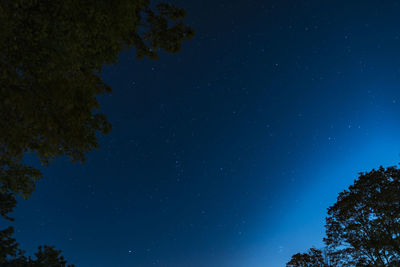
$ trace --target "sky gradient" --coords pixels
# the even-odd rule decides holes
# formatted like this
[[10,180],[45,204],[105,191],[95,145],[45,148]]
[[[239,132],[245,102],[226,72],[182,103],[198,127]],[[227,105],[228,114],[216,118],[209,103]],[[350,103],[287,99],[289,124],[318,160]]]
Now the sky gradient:
[[184,43],[182,51],[174,55],[162,53],[159,60],[136,60],[134,50],[121,53],[118,66],[106,66],[101,77],[113,88],[113,93],[100,97],[102,109],[113,125],[113,132],[100,138],[101,148],[88,154],[86,163],[82,165],[60,158],[47,168],[43,168],[44,177],[29,200],[19,202],[15,214],[16,239],[29,254],[40,244],[49,244],[61,249],[68,262],[80,267],[179,266],[222,266],[233,267],[284,266],[292,254],[322,245],[326,209],[335,202],[338,193],[348,187],[360,172],[383,166],[391,166],[400,162],[400,20],[400,3],[396,1],[314,1],[263,1],[207,0],[203,1],[175,1],[187,10],[187,23],[196,30],[196,37]]

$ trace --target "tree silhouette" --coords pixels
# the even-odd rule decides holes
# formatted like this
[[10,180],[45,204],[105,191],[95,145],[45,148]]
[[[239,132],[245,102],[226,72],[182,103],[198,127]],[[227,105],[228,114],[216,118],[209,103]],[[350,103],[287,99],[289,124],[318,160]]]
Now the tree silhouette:
[[3,230],[0,230],[0,263],[4,263],[8,259],[15,259],[21,256],[21,252],[18,248],[18,244],[17,244],[15,239],[11,237],[14,231],[12,227],[9,227]]
[[[326,266],[400,266],[400,170],[395,167],[391,167],[385,168],[381,167],[377,170],[371,170],[370,172],[360,173],[359,177],[354,182],[348,189],[340,193],[335,204],[328,209],[328,216],[326,219],[326,236],[324,239],[326,246]],[[291,262],[286,263],[290,266],[320,266],[318,265],[300,265],[303,263],[309,263],[320,259],[319,254],[315,250],[304,254],[299,253],[292,256]]]
[[[0,214],[3,218],[10,219],[7,215],[15,207],[17,194],[26,199],[33,193],[36,180],[42,176],[40,171],[23,163],[23,158],[28,153],[34,153],[44,166],[59,156],[67,156],[73,161],[84,162],[86,153],[98,147],[97,134],[110,132],[111,126],[104,114],[99,113],[100,106],[96,98],[98,94],[111,92],[111,88],[104,83],[99,76],[104,64],[117,63],[119,53],[125,49],[135,48],[138,58],[148,57],[155,60],[161,50],[172,53],[180,51],[182,41],[189,39],[193,36],[193,29],[184,24],[185,10],[170,4],[162,3],[155,6],[148,0],[81,1],[75,0],[43,0],[39,1],[23,0],[1,0],[0,5],[0,170]],[[1,235],[9,236],[9,230],[5,230]]]
[[45,246],[41,247],[41,245],[38,250],[35,254],[36,259],[29,259],[27,263],[34,267],[63,267],[67,266],[69,267],[73,267],[73,265],[67,265],[67,262],[61,254],[61,250],[56,250],[54,247],[50,246]]
[[35,259],[30,258],[32,257],[27,258],[24,256],[22,251],[18,251],[18,253],[12,257],[7,257],[1,260],[1,267],[74,267],[74,265],[67,265],[67,262],[61,254],[61,250],[57,250],[51,246],[40,246],[35,254]]
[[376,266],[395,265],[399,263],[400,257],[400,170],[395,167],[386,168],[381,167],[377,170],[373,170],[366,173],[361,173],[359,177],[349,189],[339,194],[338,198],[336,203],[328,209],[328,216],[326,219],[326,234],[327,236],[324,240],[328,247],[337,251],[338,254],[350,259],[350,262],[354,264],[364,264]]
[[5,0],[0,2],[0,167],[0,193],[13,195],[19,194],[26,198],[31,194],[34,188],[34,181],[41,177],[40,171],[22,164],[22,158],[28,152],[34,152],[45,165],[58,156],[68,156],[71,160],[83,162],[86,153],[98,147],[96,132],[107,133],[112,129],[105,115],[98,112],[100,108],[96,95],[112,91],[99,77],[103,64],[117,63],[118,54],[124,49],[135,48],[138,58],[146,57],[157,58],[160,49],[174,53],[180,50],[181,42],[193,36],[193,30],[182,22],[186,12],[182,9],[166,3],[158,4],[153,11],[148,0],[83,1],[71,0],[47,0],[39,1],[23,0],[17,1]]
[[291,260],[285,265],[288,267],[325,267],[329,265],[325,263],[327,262],[326,261],[323,256],[323,252],[319,249],[311,248],[305,253],[298,253],[292,256]]

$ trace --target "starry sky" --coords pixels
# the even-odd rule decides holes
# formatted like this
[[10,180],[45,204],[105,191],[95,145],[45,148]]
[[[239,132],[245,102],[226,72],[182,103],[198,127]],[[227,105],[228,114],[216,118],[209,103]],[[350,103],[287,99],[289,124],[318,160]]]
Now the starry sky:
[[184,43],[182,51],[174,55],[162,53],[159,60],[136,60],[134,50],[121,53],[118,65],[105,67],[101,77],[115,90],[112,94],[99,97],[103,110],[113,125],[113,132],[100,138],[101,148],[88,154],[86,163],[82,165],[61,158],[43,170],[44,176],[30,200],[20,202],[14,214],[17,240],[29,254],[40,244],[51,244],[62,250],[69,262],[83,267],[176,266],[237,267],[284,266],[292,254],[322,245],[326,209],[335,202],[337,194],[349,186],[360,172],[383,166],[396,165],[400,160],[400,3],[396,1],[304,1],[184,0],[175,2],[187,10],[187,23],[196,29],[196,37]]

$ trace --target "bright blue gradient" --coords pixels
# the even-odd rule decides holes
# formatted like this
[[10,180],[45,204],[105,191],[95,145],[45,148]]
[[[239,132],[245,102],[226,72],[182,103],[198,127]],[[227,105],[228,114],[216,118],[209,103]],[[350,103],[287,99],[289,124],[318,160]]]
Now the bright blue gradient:
[[44,171],[45,178],[38,183],[35,193],[28,201],[21,201],[15,213],[17,237],[23,248],[30,252],[39,244],[53,244],[60,248],[67,259],[78,266],[183,266],[244,266],[284,266],[292,254],[322,245],[326,209],[335,202],[338,193],[346,189],[361,172],[384,166],[392,166],[400,162],[400,5],[394,1],[333,1],[179,1],[188,10],[188,21],[196,30],[196,38],[184,44],[183,51],[176,55],[162,55],[158,61],[136,60],[133,51],[121,53],[119,66],[108,66],[102,75],[104,79],[114,90],[113,95],[101,96],[102,110],[113,124],[113,133],[100,137],[101,148],[89,154],[86,164],[78,165],[61,158]]

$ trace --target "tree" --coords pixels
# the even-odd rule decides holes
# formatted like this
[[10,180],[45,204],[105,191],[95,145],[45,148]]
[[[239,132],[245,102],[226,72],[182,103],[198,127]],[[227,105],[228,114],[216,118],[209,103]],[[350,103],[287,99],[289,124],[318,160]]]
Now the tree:
[[2,263],[6,262],[6,260],[10,258],[10,257],[14,259],[19,257],[22,253],[18,248],[18,244],[17,244],[15,239],[11,237],[14,231],[12,227],[9,227],[4,230],[0,230],[0,263]]
[[[28,262],[28,266],[37,267],[63,267],[67,266],[67,262],[61,254],[61,250],[56,250],[54,247],[50,246],[39,246],[38,252],[35,253],[36,258],[35,260],[29,259]],[[73,267],[73,265],[68,265],[68,267]]]
[[291,260],[285,265],[288,267],[327,267],[328,265],[325,258],[324,259],[323,253],[320,249],[311,248],[305,253],[298,253],[292,256]]
[[326,233],[327,237],[324,240],[327,246],[334,250],[343,258],[347,258],[350,264],[362,266],[371,265],[376,266],[399,265],[400,261],[400,170],[395,167],[381,168],[360,174],[359,178],[346,190],[339,195],[336,203],[328,209],[328,216],[326,219]]
[[[400,170],[395,167],[382,168],[361,174],[348,189],[340,193],[335,204],[328,208],[328,216],[326,220],[326,232],[324,253],[322,255],[320,250],[310,249],[308,253],[293,255],[287,266],[400,266]],[[327,265],[320,265],[323,261]]]
[[35,153],[45,165],[58,156],[65,155],[75,161],[84,161],[86,153],[98,147],[96,133],[108,133],[112,128],[105,115],[98,112],[100,107],[95,95],[111,92],[111,88],[104,84],[99,75],[104,64],[116,63],[118,55],[123,49],[136,48],[137,57],[157,58],[160,49],[174,53],[179,51],[182,41],[193,37],[193,30],[181,21],[185,16],[185,10],[166,3],[159,3],[153,11],[148,0],[83,1],[73,0],[5,0],[0,2],[0,168],[0,193],[13,196],[19,194],[26,198],[33,192],[35,180],[41,177],[40,172],[23,164],[22,160],[24,155],[29,152]]
[[74,267],[74,265],[67,265],[67,262],[61,254],[61,250],[57,250],[51,246],[40,246],[35,254],[35,259],[30,258],[32,257],[27,258],[24,256],[22,251],[19,251],[15,254],[9,255],[5,258],[1,260],[1,266],[4,267]]
[[34,153],[45,166],[59,156],[67,156],[73,161],[84,162],[86,153],[98,147],[97,135],[107,133],[112,129],[104,114],[99,113],[100,106],[96,98],[98,94],[111,92],[111,88],[104,83],[99,76],[104,64],[117,63],[118,55],[123,49],[135,48],[137,57],[157,58],[160,50],[173,53],[180,51],[182,41],[189,39],[194,35],[193,29],[184,24],[185,10],[167,3],[151,5],[150,0],[122,0],[106,1],[90,0],[86,1],[70,0],[1,0],[0,5],[0,201],[0,215],[7,219],[11,219],[6,215],[15,208],[17,195],[27,198],[32,194],[36,180],[42,177],[40,171],[23,163],[24,156],[28,153]]

